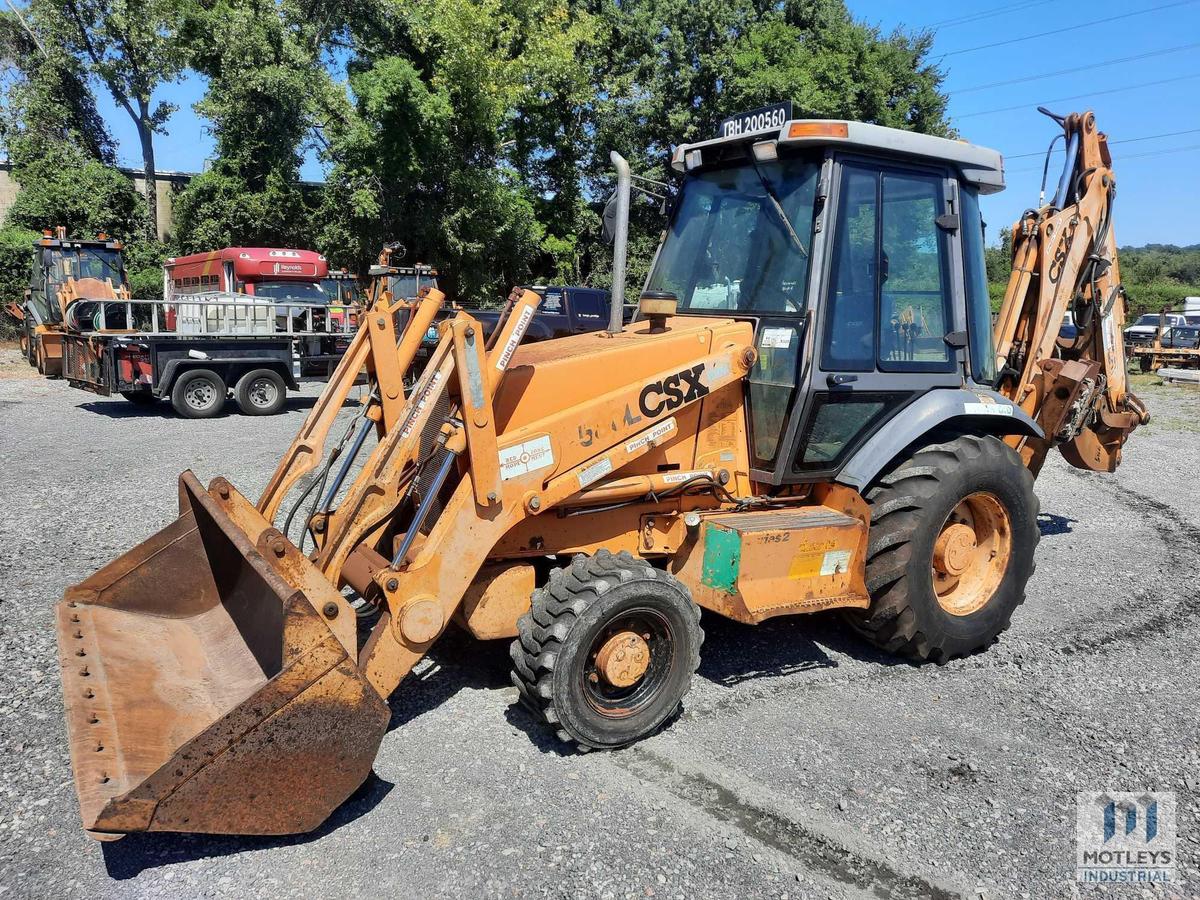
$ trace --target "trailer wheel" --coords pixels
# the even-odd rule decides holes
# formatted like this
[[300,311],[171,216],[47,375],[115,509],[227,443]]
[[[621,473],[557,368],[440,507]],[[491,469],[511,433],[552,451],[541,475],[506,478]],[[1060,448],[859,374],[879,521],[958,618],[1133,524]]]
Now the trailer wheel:
[[245,374],[237,383],[235,390],[236,401],[241,412],[246,415],[272,415],[282,411],[286,398],[286,386],[282,378],[278,373],[268,369],[258,369]]
[[858,633],[885,650],[919,660],[942,662],[986,648],[1008,627],[1012,613],[1023,602],[1026,584],[1034,569],[1034,552],[1040,536],[1037,524],[1038,501],[1033,489],[1033,477],[1014,450],[995,437],[966,435],[945,443],[922,447],[866,493],[872,510],[865,578],[872,600],[868,610],[845,610],[845,618]]
[[120,395],[126,400],[137,406],[150,406],[156,403],[158,399],[151,393],[147,391],[121,391]]
[[575,743],[581,750],[621,748],[653,733],[676,713],[698,666],[703,634],[699,625],[699,609],[679,580],[624,551],[615,555],[603,549],[593,557],[577,555],[569,567],[552,572],[548,585],[534,592],[531,610],[518,621],[519,638],[512,643],[513,679],[524,705],[554,729],[561,740]]
[[228,392],[224,381],[217,373],[206,369],[195,369],[184,373],[176,380],[171,392],[172,407],[183,417],[195,419],[210,418],[219,414],[223,408]]

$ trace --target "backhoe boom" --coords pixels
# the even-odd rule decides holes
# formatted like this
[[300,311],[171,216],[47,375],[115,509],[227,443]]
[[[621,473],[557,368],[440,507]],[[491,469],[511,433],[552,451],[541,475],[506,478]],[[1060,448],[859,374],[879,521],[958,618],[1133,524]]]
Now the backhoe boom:
[[[1106,136],[1097,130],[1093,113],[1089,112],[1060,118],[1067,144],[1067,158],[1058,191],[1050,203],[1027,211],[1013,226],[1013,266],[994,336],[1000,371],[1000,390],[1040,424],[1046,438],[1014,437],[1009,440],[1035,475],[1050,448],[1056,445],[1073,466],[1100,471],[1113,471],[1119,463],[1122,444],[1133,429],[1149,419],[1142,403],[1127,389],[1125,355],[1121,337],[1125,318],[1125,293],[1121,281],[1111,217],[1116,187]],[[1069,311],[1078,327],[1078,337],[1068,345],[1059,338],[1059,328]]]

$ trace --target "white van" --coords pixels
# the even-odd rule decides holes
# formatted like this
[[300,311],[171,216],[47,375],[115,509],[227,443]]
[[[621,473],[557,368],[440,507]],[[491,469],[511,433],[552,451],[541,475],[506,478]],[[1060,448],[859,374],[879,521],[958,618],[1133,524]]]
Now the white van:
[[1189,297],[1184,298],[1182,312],[1186,320],[1189,325],[1200,325],[1200,297]]

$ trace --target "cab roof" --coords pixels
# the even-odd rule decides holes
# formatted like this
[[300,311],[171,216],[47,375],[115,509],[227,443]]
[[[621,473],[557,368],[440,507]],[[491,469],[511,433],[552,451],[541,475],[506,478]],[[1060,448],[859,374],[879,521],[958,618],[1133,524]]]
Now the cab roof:
[[745,145],[774,142],[783,146],[842,146],[879,152],[894,156],[953,164],[959,171],[963,179],[984,194],[997,193],[1005,187],[1002,155],[998,151],[963,141],[938,137],[905,130],[848,120],[790,119],[780,127],[712,139],[678,146],[672,156],[672,167],[682,173],[732,158]]

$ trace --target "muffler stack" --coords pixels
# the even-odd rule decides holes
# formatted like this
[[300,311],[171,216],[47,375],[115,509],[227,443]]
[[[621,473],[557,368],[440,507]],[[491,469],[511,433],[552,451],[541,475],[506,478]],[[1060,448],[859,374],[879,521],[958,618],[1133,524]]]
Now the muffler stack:
[[354,613],[324,576],[242,497],[220,478],[208,492],[189,471],[180,478],[180,518],[67,592],[56,613],[72,764],[85,828],[100,838],[139,830],[263,834],[299,833],[314,829],[366,779],[390,718],[388,706],[357,669]]

